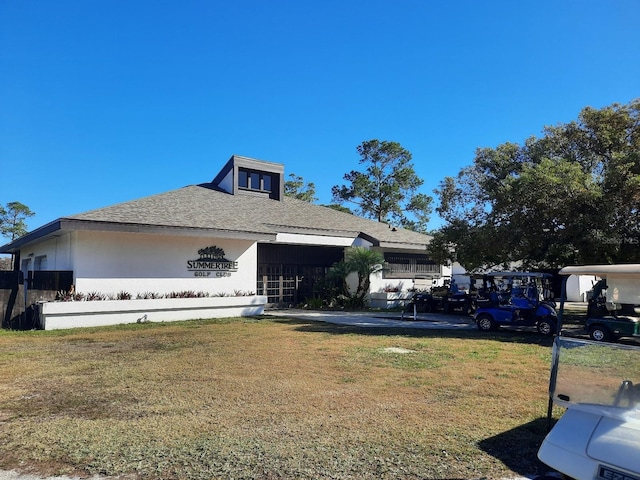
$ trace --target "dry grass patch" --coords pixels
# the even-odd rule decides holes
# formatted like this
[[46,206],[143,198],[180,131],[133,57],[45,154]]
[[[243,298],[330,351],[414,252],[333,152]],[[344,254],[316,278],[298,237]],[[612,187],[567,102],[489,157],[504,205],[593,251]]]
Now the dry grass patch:
[[123,475],[149,479],[278,478],[376,479],[383,478],[497,478],[535,473],[541,466],[534,456],[544,434],[551,341],[534,334],[506,332],[495,334],[433,330],[367,330],[289,320],[242,320],[137,325],[58,332],[1,332],[0,341],[0,468],[31,468],[48,473]]

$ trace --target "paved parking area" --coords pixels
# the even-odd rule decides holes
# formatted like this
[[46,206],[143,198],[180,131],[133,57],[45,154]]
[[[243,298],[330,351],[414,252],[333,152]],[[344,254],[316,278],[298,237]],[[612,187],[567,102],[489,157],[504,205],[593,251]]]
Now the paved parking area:
[[263,315],[272,316],[294,318],[303,320],[316,321],[336,324],[365,327],[400,328],[456,329],[464,330],[469,329],[477,329],[471,317],[467,316],[433,313],[419,313],[414,319],[412,314],[396,312],[367,312],[359,311],[355,312],[335,311],[314,311],[299,309],[266,309]]

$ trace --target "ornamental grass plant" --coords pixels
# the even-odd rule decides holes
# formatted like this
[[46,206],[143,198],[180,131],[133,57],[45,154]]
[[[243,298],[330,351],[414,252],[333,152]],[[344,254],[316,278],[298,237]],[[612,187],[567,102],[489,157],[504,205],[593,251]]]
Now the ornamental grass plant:
[[0,469],[85,476],[97,475],[147,479],[349,479],[504,478],[528,475],[547,471],[536,459],[536,451],[545,434],[551,339],[529,332],[494,332],[403,329],[362,329],[321,323],[268,318],[211,320],[58,331],[0,332]]

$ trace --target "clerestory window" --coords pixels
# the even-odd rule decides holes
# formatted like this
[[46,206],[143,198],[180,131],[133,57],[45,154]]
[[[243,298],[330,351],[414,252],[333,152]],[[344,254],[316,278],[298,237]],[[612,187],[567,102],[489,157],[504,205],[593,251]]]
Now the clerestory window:
[[268,173],[243,169],[239,169],[238,188],[263,192],[272,192],[272,175]]

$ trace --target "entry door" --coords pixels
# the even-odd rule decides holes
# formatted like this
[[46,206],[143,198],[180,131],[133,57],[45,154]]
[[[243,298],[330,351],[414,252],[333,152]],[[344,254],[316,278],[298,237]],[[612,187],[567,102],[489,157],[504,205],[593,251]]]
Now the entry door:
[[297,275],[297,267],[294,265],[260,265],[258,269],[258,294],[265,295],[268,297],[267,302],[270,304],[297,304],[299,300],[298,289],[301,280],[299,275]]
[[273,304],[296,305],[314,296],[314,286],[316,282],[325,278],[327,267],[317,267],[290,265],[260,265],[258,269],[258,294],[265,295],[268,297],[268,303]]
[[344,254],[343,247],[327,247],[284,245],[258,244],[257,293],[268,297],[268,303],[272,304],[295,305],[313,296],[313,288],[317,280],[323,279],[328,269],[336,262],[341,260]]

